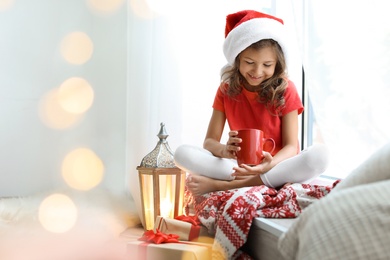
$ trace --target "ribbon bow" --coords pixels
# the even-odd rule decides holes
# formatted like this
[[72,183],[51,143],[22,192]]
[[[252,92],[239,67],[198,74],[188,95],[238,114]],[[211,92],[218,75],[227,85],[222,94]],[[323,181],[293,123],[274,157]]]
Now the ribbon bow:
[[174,218],[181,221],[184,221],[190,223],[195,226],[199,226],[201,223],[198,218],[197,216],[190,216],[180,215],[182,216],[178,216]]
[[151,242],[156,244],[167,243],[176,243],[180,241],[178,240],[179,236],[174,234],[166,234],[162,232],[158,229],[157,228],[155,233],[153,230],[151,230],[145,231],[141,238],[137,239],[141,241]]

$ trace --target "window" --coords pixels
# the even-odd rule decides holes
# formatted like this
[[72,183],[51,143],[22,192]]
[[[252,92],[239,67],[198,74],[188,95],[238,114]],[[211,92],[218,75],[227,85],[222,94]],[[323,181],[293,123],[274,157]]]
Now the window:
[[390,108],[390,88],[389,84],[390,76],[390,20],[383,1],[367,1],[302,1],[303,29],[303,52],[305,76],[305,96],[308,96],[305,135],[308,145],[312,143],[326,143],[331,153],[331,165],[325,173],[327,175],[344,178],[355,168],[390,139],[388,115]]

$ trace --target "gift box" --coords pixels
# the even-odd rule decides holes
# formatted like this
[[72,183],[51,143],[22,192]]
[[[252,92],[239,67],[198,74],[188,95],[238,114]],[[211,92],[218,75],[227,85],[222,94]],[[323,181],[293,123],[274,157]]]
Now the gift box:
[[132,241],[127,243],[127,251],[128,259],[141,260],[202,260],[206,260],[211,259],[211,250],[212,244],[192,242],[165,243],[158,244],[142,241]]
[[210,236],[206,227],[202,226],[194,217],[180,216],[175,219],[160,217],[162,216],[157,216],[154,227],[154,233],[158,230],[164,233],[169,234],[173,234],[178,235],[178,239],[182,241],[194,241],[198,240],[198,238],[203,236],[208,237]]

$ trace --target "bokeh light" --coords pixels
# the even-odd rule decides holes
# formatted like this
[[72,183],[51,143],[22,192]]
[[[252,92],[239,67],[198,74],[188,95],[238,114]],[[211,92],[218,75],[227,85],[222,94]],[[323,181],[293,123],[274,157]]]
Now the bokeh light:
[[0,0],[0,12],[3,11],[7,10],[11,8],[14,2],[14,0]]
[[66,183],[71,187],[78,190],[89,190],[95,187],[102,181],[104,172],[104,167],[103,163],[99,157],[95,153],[89,149],[85,148],[79,148],[72,151],[67,155],[63,161],[62,166],[62,175]]
[[115,12],[121,7],[124,2],[124,0],[87,0],[87,5],[93,10],[103,14],[111,14]]
[[157,13],[162,14],[168,14],[173,12],[177,12],[178,8],[180,10],[182,9],[178,6],[184,1],[182,0],[145,0],[150,9]]
[[78,114],[86,112],[91,106],[93,102],[94,96],[94,91],[90,85],[85,79],[77,77],[73,77],[63,82],[59,88],[58,95],[58,100],[63,109],[68,112]]
[[82,118],[83,114],[70,113],[64,109],[62,105],[60,104],[58,96],[59,91],[58,87],[50,91],[45,95],[43,97],[40,101],[39,108],[39,113],[40,117],[44,124],[51,128],[58,129],[64,129],[69,128],[76,125]]
[[152,19],[154,18],[154,14],[152,10],[145,0],[129,0],[129,7],[133,13],[139,17],[146,19]]
[[78,214],[77,209],[75,205],[71,199],[65,195],[61,194],[52,194],[43,200],[40,205],[39,210],[39,220],[42,226],[48,231],[55,233],[64,233],[70,230],[76,223]]
[[89,36],[83,32],[76,31],[68,34],[64,38],[61,43],[61,52],[64,59],[68,62],[72,64],[78,65],[83,64],[88,61],[91,57],[93,53],[94,48],[93,43]]

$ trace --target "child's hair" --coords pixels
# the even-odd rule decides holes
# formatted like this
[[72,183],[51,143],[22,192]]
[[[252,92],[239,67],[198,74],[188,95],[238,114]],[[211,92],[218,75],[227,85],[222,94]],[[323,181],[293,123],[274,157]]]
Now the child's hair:
[[[271,39],[264,39],[252,44],[248,47],[257,50],[267,47],[273,48],[277,57],[277,61],[274,73],[272,77],[262,82],[259,89],[257,90],[259,97],[259,102],[266,104],[267,108],[277,114],[283,106],[285,102],[284,97],[284,93],[287,86],[286,64],[283,52],[279,44],[275,41]],[[239,94],[242,90],[244,78],[239,71],[240,54],[236,57],[234,65],[231,69],[224,72],[222,76],[225,80],[221,85],[222,90],[229,96],[233,97]]]

